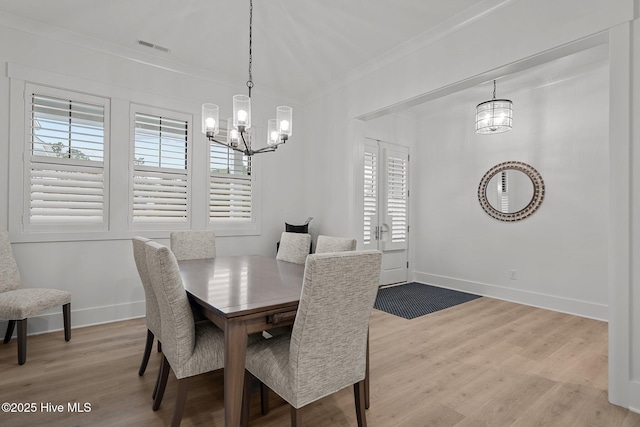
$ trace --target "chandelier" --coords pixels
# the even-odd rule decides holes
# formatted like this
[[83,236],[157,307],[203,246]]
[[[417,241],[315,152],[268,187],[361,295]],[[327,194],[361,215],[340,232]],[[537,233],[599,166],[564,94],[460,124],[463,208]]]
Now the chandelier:
[[496,80],[493,80],[493,100],[483,102],[477,105],[476,110],[476,133],[483,134],[501,133],[511,130],[512,126],[512,101],[507,99],[496,99]]
[[227,120],[227,135],[226,142],[215,138],[220,131],[219,108],[216,104],[206,103],[202,105],[202,131],[210,141],[224,146],[248,156],[252,156],[256,154],[275,151],[279,145],[286,143],[292,133],[292,108],[287,106],[277,106],[276,111],[276,119],[268,119],[266,146],[254,150],[251,145],[252,140],[250,136],[251,120],[251,92],[254,85],[252,78],[252,36],[253,4],[250,0],[249,15],[249,55],[248,78],[246,85],[248,89],[248,95],[233,95],[233,116]]

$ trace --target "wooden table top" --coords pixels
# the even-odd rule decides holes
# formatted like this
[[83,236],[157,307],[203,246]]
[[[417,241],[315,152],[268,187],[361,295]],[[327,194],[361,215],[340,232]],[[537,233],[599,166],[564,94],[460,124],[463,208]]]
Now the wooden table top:
[[181,276],[186,290],[195,298],[208,305],[223,316],[229,318],[261,312],[268,308],[297,307],[302,289],[304,266],[263,256],[230,256],[196,260],[179,261]]

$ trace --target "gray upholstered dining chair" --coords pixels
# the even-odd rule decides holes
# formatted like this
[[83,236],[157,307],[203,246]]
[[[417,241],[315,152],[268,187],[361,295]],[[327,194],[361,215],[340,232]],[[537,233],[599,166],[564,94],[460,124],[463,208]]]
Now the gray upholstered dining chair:
[[356,239],[319,235],[317,239],[316,249],[315,253],[341,252],[348,251],[356,251]]
[[[202,231],[196,230],[186,230],[184,231],[174,231],[170,233],[170,248],[178,261],[211,258],[215,258],[216,254],[215,239],[215,232],[206,230]],[[191,306],[195,321],[198,322],[206,319],[197,305],[191,303]]]
[[308,256],[311,242],[311,238],[310,234],[300,233],[283,232],[281,237],[276,259],[299,264],[304,264],[307,256]]
[[170,239],[171,249],[178,261],[185,260],[195,259],[214,258],[216,255],[215,240],[215,231],[210,231],[188,230],[186,231],[175,231],[170,233]]
[[[282,335],[269,340],[252,343],[247,349],[246,370],[265,384],[291,405],[291,425],[295,427],[301,423],[299,408],[351,385],[354,389],[358,427],[366,426],[364,399],[364,388],[368,325],[378,288],[381,262],[381,253],[377,251],[358,251],[309,255],[306,261],[302,291],[298,310],[291,335]],[[243,425],[247,425],[250,393],[245,393],[243,405]]]
[[61,305],[63,310],[64,336],[67,342],[71,337],[71,320],[70,308],[71,294],[67,291],[45,288],[25,288],[21,280],[19,271],[12,250],[7,230],[0,230],[0,318],[9,320],[4,340],[5,345],[10,341],[17,321],[18,363],[22,366],[26,361],[27,339],[27,318],[36,316],[53,307]]
[[184,410],[190,377],[219,369],[224,367],[224,334],[209,321],[195,322],[181,278],[176,258],[170,249],[155,242],[146,242],[145,247],[148,267],[152,285],[160,308],[161,328],[161,340],[163,344],[163,362],[160,370],[159,383],[153,406],[154,411],[159,409],[165,390],[169,372],[171,369],[178,380],[178,389],[171,426],[179,426]]
[[153,345],[154,338],[158,338],[158,351],[161,351],[160,333],[161,331],[160,316],[160,312],[157,300],[151,282],[148,270],[147,264],[145,244],[151,240],[138,236],[132,238],[134,258],[135,264],[144,289],[145,297],[145,309],[146,311],[145,322],[147,326],[147,334],[145,348],[141,364],[138,373],[141,377],[146,370]]

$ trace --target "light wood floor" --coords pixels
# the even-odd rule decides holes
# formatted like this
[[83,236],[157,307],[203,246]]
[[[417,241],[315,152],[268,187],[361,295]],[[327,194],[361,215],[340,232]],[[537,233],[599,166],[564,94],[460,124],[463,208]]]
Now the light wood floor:
[[[640,426],[640,415],[607,403],[607,324],[601,322],[487,298],[481,298],[452,308],[408,321],[374,309],[371,321],[371,407],[366,413],[369,427],[512,426],[584,426],[621,427]],[[162,407],[156,413],[151,410],[151,393],[161,356],[154,350],[146,375],[139,377],[137,372],[143,349],[146,330],[142,319],[75,329],[70,342],[64,342],[62,331],[28,338],[27,364],[18,367],[15,340],[0,346],[0,401],[64,404],[65,413],[8,414],[0,412],[0,426],[163,426],[170,422],[176,390],[174,377],[170,378]],[[223,426],[222,374],[218,371],[192,380],[182,426]],[[348,388],[301,409],[306,427],[356,426],[352,389]],[[272,394],[271,411],[266,417],[259,414],[259,398],[254,397],[250,425],[268,427],[289,426],[289,410],[282,400]],[[91,413],[66,413],[67,402],[91,403]]]

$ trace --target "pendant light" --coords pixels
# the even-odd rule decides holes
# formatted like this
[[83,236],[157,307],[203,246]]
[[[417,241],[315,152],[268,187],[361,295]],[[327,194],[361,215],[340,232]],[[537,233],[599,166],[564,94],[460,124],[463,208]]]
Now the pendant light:
[[496,80],[493,80],[493,100],[483,102],[477,105],[476,110],[476,133],[481,134],[491,134],[502,133],[511,130],[512,126],[513,113],[512,109],[513,101],[506,99],[496,99]]

